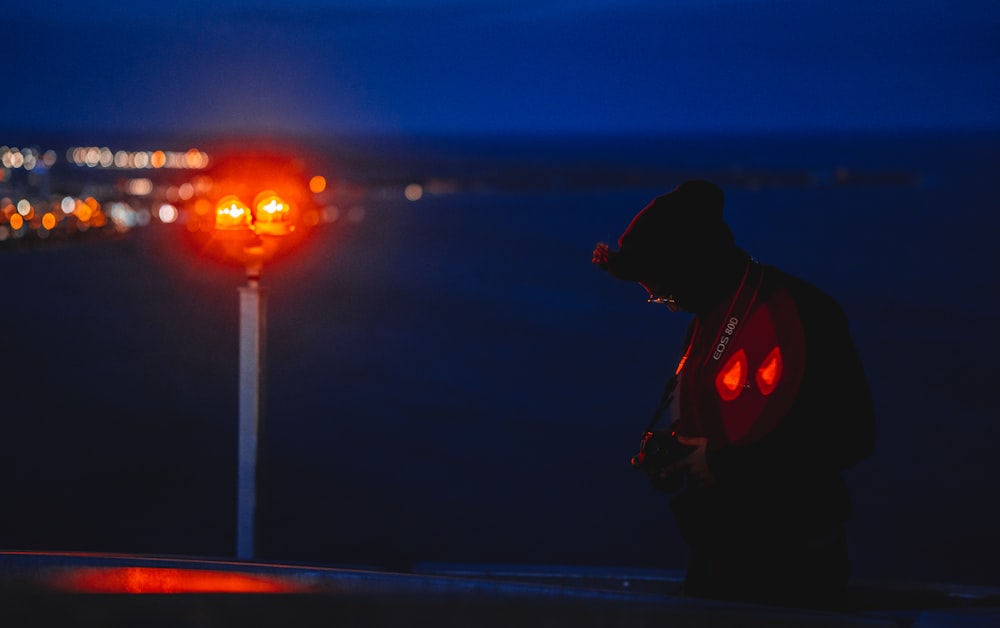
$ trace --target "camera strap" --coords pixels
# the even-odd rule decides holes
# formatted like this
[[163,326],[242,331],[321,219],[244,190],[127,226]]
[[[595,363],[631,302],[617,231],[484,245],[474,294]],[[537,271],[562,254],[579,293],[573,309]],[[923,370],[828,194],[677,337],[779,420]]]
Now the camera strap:
[[[748,256],[747,265],[739,286],[724,317],[716,336],[711,355],[706,356],[705,364],[711,362],[720,363],[722,357],[736,336],[742,322],[747,318],[756,300],[763,282],[763,268],[756,260]],[[693,323],[693,328],[685,352],[681,358],[672,377],[668,380],[659,404],[646,427],[646,432],[651,432],[666,409],[673,401],[673,396],[679,381],[679,377],[689,357],[698,335],[699,323],[697,317]],[[753,285],[752,291],[746,288]]]
[[677,386],[678,382],[679,369],[668,381],[658,406],[646,427],[645,432],[651,432],[667,407],[669,407],[673,400],[673,393]]
[[[723,319],[711,349],[712,353],[705,358],[705,364],[712,362],[719,363],[752,309],[760,290],[763,280],[763,268],[752,257],[748,257],[747,266],[740,284]],[[686,353],[678,369],[679,374],[687,355]],[[691,343],[695,342],[693,333]],[[753,286],[752,290],[747,288]]]

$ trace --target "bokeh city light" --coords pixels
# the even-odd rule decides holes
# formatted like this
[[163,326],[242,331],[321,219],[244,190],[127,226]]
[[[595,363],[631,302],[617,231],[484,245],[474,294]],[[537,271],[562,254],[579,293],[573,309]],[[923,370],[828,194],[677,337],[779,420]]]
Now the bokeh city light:
[[[257,213],[261,231],[293,233],[300,238],[311,228],[340,219],[341,208],[327,201],[334,189],[326,174],[311,172],[304,157],[292,151],[280,157],[259,150],[241,156],[229,150],[217,158],[197,146],[178,150],[169,148],[133,149],[94,145],[72,146],[66,149],[0,145],[0,245],[15,246],[64,241],[84,237],[120,236],[140,227],[180,225],[187,237],[200,241],[201,248],[216,226],[215,208],[220,195],[233,194],[252,213]],[[282,202],[256,205],[255,194],[268,193]],[[354,222],[361,220],[364,208],[352,207],[346,212]],[[280,218],[268,211],[281,209]]]

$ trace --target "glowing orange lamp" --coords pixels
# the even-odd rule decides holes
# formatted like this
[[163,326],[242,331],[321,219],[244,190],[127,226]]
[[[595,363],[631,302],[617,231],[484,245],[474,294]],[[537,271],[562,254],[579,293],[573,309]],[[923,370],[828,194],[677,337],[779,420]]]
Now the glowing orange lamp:
[[227,195],[219,200],[216,205],[215,222],[215,228],[223,231],[246,229],[251,229],[251,213],[249,208],[238,198],[234,195]]
[[267,190],[258,194],[254,203],[254,228],[257,233],[263,235],[286,235],[294,230],[294,225],[289,222],[291,214],[291,203],[271,190]]

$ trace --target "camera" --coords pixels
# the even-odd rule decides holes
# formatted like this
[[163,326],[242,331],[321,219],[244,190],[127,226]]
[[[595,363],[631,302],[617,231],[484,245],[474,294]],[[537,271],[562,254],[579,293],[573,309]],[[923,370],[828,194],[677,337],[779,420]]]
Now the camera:
[[656,487],[662,490],[674,491],[680,488],[681,482],[680,473],[668,479],[659,478],[658,474],[672,464],[684,458],[696,448],[690,446],[682,445],[677,439],[677,431],[672,430],[647,431],[643,434],[639,453],[632,457],[631,462],[632,466],[649,474]]

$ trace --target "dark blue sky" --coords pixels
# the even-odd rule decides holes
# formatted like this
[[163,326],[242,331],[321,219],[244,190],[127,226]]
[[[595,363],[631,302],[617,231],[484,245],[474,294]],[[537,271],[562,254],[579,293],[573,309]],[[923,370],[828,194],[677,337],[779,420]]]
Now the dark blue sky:
[[1000,127],[1000,4],[993,0],[758,0],[331,0],[175,0],[171,2],[61,1],[6,5],[0,131],[62,129],[191,132],[267,131],[312,133],[380,131],[653,133],[746,130],[812,130]]

